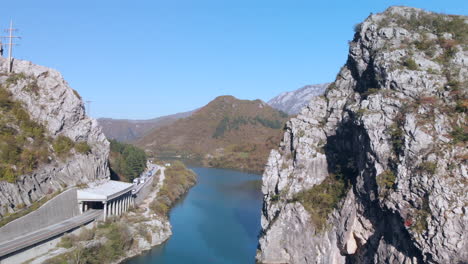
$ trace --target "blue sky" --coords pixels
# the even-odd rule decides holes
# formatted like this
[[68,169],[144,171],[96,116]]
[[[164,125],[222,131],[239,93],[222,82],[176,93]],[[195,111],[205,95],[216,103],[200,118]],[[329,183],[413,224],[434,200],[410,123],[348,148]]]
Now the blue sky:
[[11,17],[22,37],[15,51],[16,58],[24,59],[59,70],[72,87],[78,91],[85,99],[93,101],[91,112],[93,117],[144,119],[195,109],[206,104],[217,96],[229,94],[242,99],[261,99],[266,101],[282,92],[297,89],[305,85],[333,81],[339,69],[346,61],[349,41],[353,36],[353,26],[363,20],[371,13],[381,12],[391,5],[402,5],[418,7],[432,11],[468,15],[468,2],[464,0],[416,0],[412,1],[368,0],[315,1],[311,0],[238,0],[232,1],[224,0],[108,1],[54,1],[16,0],[2,2],[0,9],[0,27],[6,28]]

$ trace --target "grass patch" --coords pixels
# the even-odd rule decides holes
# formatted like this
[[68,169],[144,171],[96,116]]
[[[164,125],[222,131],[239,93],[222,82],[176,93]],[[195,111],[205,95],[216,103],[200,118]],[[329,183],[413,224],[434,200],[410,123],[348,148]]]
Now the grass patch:
[[74,142],[68,137],[61,135],[59,135],[54,141],[52,145],[55,152],[59,157],[66,157],[74,147]]
[[333,210],[338,207],[338,203],[345,197],[349,185],[345,180],[343,174],[330,174],[324,181],[308,190],[302,191],[295,195],[293,200],[301,203],[310,214],[313,222],[316,225],[317,231],[321,232],[325,229],[328,216]]
[[414,59],[409,57],[405,59],[404,60],[402,64],[410,70],[419,70],[419,66],[417,64],[414,60]]
[[452,132],[450,132],[450,134],[452,138],[452,142],[453,144],[457,144],[461,142],[466,143],[468,140],[467,126],[463,127],[457,126],[453,128]]
[[[0,85],[0,181],[7,181],[11,183],[15,182],[18,176],[24,174],[31,172],[41,164],[49,162],[49,148],[50,140],[46,135],[46,130],[44,126],[32,120],[27,111],[25,110],[20,102],[14,100],[11,93]],[[15,75],[12,81],[22,78]]]
[[431,175],[435,174],[435,173],[437,169],[437,164],[436,162],[426,161],[421,163],[420,163],[417,168],[418,171],[422,173],[426,173]]
[[84,142],[79,142],[75,144],[75,150],[80,153],[83,154],[87,154],[91,153],[91,148],[87,142],[83,141]]

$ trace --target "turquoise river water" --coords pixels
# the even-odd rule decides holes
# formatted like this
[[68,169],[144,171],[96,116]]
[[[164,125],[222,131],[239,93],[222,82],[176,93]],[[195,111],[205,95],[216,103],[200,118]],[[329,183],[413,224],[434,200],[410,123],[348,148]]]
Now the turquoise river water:
[[198,182],[188,193],[170,212],[170,219],[173,229],[173,235],[167,242],[142,255],[129,260],[126,264],[205,264],[209,263],[224,264],[244,264],[255,263],[255,256],[257,244],[257,239],[260,229],[260,217],[262,202],[262,197],[260,189],[261,181],[261,176],[231,170],[207,168],[190,168],[198,174]]

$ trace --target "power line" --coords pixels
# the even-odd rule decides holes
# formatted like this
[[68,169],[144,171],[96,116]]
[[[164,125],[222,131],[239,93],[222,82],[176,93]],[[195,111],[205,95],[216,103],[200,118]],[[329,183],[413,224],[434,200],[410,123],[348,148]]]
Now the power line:
[[[18,30],[16,29],[14,29],[12,19],[10,22],[10,27],[4,31],[8,33],[8,36],[0,36],[0,38],[4,38],[8,39],[8,43],[4,44],[8,46],[8,57],[9,67],[8,71],[11,72],[12,72],[13,61],[12,54],[13,50],[13,46],[19,45],[15,43],[13,43],[13,39],[16,38],[20,39],[21,37],[12,35],[14,34],[12,33]],[[3,46],[1,49],[0,50],[3,50]]]

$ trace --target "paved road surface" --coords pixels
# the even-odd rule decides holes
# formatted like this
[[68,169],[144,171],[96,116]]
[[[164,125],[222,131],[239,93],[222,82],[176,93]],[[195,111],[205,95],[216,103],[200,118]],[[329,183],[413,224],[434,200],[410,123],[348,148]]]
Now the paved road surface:
[[4,243],[0,244],[0,258],[9,254],[28,247],[56,236],[90,222],[101,216],[103,212],[102,210],[88,210],[83,214],[66,220],[39,230],[17,238]]

